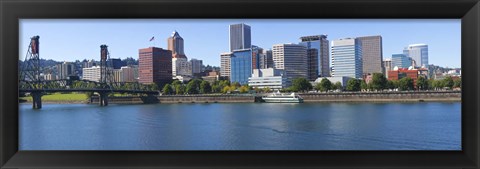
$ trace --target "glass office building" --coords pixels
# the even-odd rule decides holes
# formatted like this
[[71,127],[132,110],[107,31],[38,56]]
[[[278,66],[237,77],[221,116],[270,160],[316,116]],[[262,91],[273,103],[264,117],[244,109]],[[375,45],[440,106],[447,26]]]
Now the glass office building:
[[332,63],[332,76],[336,77],[340,77],[344,76],[354,78],[362,78],[363,73],[362,52],[362,47],[358,39],[352,38],[347,38],[345,39],[333,40],[331,45]]
[[410,45],[404,49],[404,55],[405,55],[415,61],[416,65],[414,66],[417,67],[428,66],[429,62],[428,61],[428,45],[424,44],[414,44]]
[[237,82],[241,84],[242,85],[248,84],[248,78],[251,76],[252,72],[252,53],[251,49],[246,49],[242,50],[237,50],[233,51],[231,56],[230,59],[230,77],[231,83]]
[[329,52],[329,42],[327,39],[327,35],[315,35],[313,36],[306,36],[300,37],[301,42],[299,44],[307,48],[308,68],[309,79],[313,81],[318,77],[326,77],[330,76],[330,68],[329,63],[330,65]]
[[393,54],[392,57],[391,61],[391,65],[392,69],[396,66],[396,67],[401,68],[409,68],[412,64],[412,58],[408,57],[404,54]]
[[251,28],[250,26],[243,23],[239,23],[241,24],[234,24],[230,25],[229,33],[230,35],[230,51],[245,49],[247,49],[251,47]]

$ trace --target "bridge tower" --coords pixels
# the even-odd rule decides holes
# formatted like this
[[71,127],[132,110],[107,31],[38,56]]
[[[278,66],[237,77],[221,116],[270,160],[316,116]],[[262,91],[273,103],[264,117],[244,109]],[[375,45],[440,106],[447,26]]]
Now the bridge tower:
[[100,98],[99,96],[100,106],[107,106],[108,104],[108,98],[109,90],[111,90],[114,85],[113,71],[113,67],[109,57],[108,46],[104,44],[100,46],[101,50],[100,51],[100,83],[104,91],[100,92],[99,91]]
[[[39,36],[32,36],[31,39],[27,53],[25,59],[21,68],[20,79],[21,81],[25,82],[25,85],[32,89],[42,89],[43,87],[42,83],[42,79],[40,75],[41,73],[40,59],[39,50]],[[33,99],[33,108],[36,109],[40,109],[42,106],[41,98],[42,94],[42,92],[32,92],[31,95]]]

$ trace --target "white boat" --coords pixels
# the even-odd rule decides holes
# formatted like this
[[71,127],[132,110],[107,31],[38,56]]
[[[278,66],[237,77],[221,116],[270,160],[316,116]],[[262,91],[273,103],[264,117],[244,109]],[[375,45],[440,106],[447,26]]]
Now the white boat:
[[278,93],[273,93],[267,96],[262,97],[263,100],[268,103],[303,103],[303,98],[298,95],[295,95],[295,93],[291,93],[290,95],[284,94],[277,92]]

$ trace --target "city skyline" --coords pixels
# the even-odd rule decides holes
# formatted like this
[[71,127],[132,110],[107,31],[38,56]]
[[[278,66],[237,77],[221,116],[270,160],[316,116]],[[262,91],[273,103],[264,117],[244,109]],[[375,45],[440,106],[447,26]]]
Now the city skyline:
[[[205,65],[220,66],[219,54],[229,50],[229,24],[245,23],[251,27],[252,44],[267,49],[272,49],[272,45],[286,43],[300,43],[300,36],[327,34],[329,41],[350,37],[370,36],[379,35],[383,38],[383,59],[391,58],[392,54],[402,53],[403,49],[410,44],[424,43],[429,45],[429,62],[436,65],[459,68],[461,59],[460,50],[460,20],[451,19],[447,20],[363,20],[268,20],[256,19],[206,20],[202,19],[196,20],[191,19],[187,20],[180,19],[174,20],[63,20],[41,19],[22,19],[20,23],[20,60],[24,58],[30,37],[37,35],[41,37],[40,41],[41,57],[58,61],[70,61],[88,59],[98,60],[98,45],[107,44],[112,58],[122,58],[131,57],[138,59],[138,49],[153,46],[167,49],[167,39],[174,31],[178,31],[183,37],[185,54],[192,58],[203,60]],[[153,42],[149,41],[153,36],[155,40]],[[423,29],[413,29],[418,27]]]

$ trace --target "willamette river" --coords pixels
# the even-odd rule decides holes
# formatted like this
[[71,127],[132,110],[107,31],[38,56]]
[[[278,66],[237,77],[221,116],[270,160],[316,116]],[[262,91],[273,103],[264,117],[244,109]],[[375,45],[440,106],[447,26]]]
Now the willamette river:
[[175,104],[125,105],[112,104],[106,107],[90,104],[44,104],[42,110],[33,110],[30,104],[20,104],[19,150],[461,150],[461,102],[423,102],[421,103],[314,103],[292,104],[256,103]]

